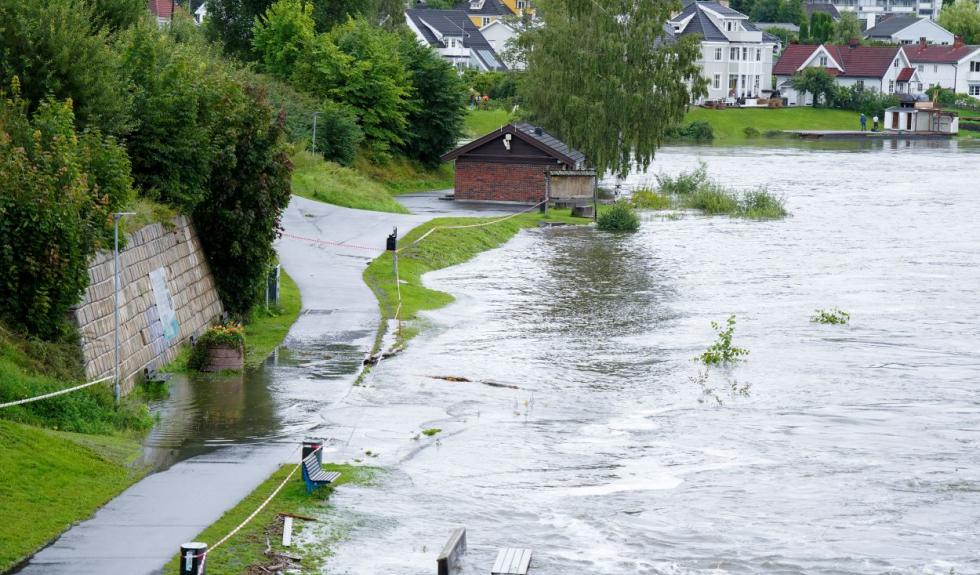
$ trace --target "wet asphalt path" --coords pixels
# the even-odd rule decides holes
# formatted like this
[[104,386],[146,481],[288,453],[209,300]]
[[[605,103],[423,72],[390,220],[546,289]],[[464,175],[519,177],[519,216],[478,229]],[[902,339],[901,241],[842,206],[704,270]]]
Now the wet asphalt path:
[[[203,455],[181,461],[138,482],[99,510],[93,517],[72,527],[51,545],[34,556],[19,573],[33,575],[124,573],[130,575],[162,573],[163,566],[185,541],[189,541],[260,484],[282,463],[293,460],[302,434],[294,424],[291,434],[264,441],[230,444]],[[348,209],[294,197],[282,218],[285,236],[276,244],[282,265],[300,287],[304,309],[287,337],[288,342],[329,349],[341,346],[366,354],[373,343],[379,317],[376,299],[361,278],[365,266],[384,249],[386,237],[396,225],[401,236],[431,218],[446,215],[495,215],[507,213],[497,206],[465,206],[437,199],[445,192],[406,195],[399,198],[414,214],[391,214]],[[282,405],[310,402],[302,412],[310,415],[304,430],[313,432],[322,422],[320,410],[346,396],[356,375],[351,373],[341,385],[332,385],[311,394],[302,377],[279,383]],[[66,486],[66,498],[71,496],[70,486]]]

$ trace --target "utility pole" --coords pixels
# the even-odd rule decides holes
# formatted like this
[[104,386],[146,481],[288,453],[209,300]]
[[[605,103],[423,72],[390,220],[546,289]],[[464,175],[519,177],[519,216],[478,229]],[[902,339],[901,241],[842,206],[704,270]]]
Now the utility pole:
[[118,212],[113,214],[114,228],[114,337],[115,341],[114,350],[114,396],[117,406],[120,399],[120,349],[119,326],[120,322],[119,311],[120,280],[119,271],[119,222],[122,217],[136,214],[132,212]]
[[312,143],[312,153],[316,153],[316,135],[317,121],[317,117],[321,112],[313,112],[313,120]]

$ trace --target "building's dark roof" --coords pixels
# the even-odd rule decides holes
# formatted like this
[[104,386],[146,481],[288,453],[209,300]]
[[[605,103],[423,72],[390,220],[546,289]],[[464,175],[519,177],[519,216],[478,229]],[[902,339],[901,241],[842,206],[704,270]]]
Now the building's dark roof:
[[[844,70],[836,75],[843,77],[878,78],[883,77],[891,65],[899,49],[898,47],[880,46],[848,46],[824,45],[828,53]],[[786,49],[773,69],[773,75],[792,76],[811,56],[820,47],[817,45],[790,44]]]
[[767,42],[777,44],[782,44],[782,39],[775,35],[765,31],[764,30],[762,34],[763,38],[763,42]]
[[483,146],[504,134],[511,133],[556,159],[572,168],[581,168],[587,159],[583,153],[570,147],[559,139],[540,128],[526,123],[506,125],[468,143],[442,156],[442,161],[449,161]]
[[903,16],[892,16],[880,22],[873,27],[867,30],[864,34],[866,38],[879,38],[888,39],[896,33],[918,22],[922,18]]
[[834,4],[817,2],[812,3],[808,3],[804,4],[804,11],[809,18],[814,13],[825,13],[831,16],[834,21],[839,20],[841,16],[839,10]]
[[903,46],[903,50],[911,63],[954,63],[958,62],[974,52],[980,50],[980,46],[974,45],[962,45],[958,46],[940,45],[922,45],[917,43]]
[[513,15],[513,12],[499,0],[484,0],[482,7],[478,9],[472,9],[469,1],[460,2],[455,8],[471,15],[486,16],[502,16]]
[[704,7],[724,16],[748,18],[745,14],[714,1],[692,1],[685,1],[684,8],[681,13],[675,20],[679,20],[691,15],[697,6]]
[[540,128],[527,123],[521,123],[514,125],[518,130],[557,152],[572,159],[576,164],[584,162],[586,158],[583,153],[570,147],[559,139]]
[[692,34],[699,34],[704,40],[713,41],[726,41],[727,38],[718,28],[704,12],[699,9],[697,5],[702,3],[693,3],[685,9],[686,12],[689,7],[690,11],[687,15],[683,13],[674,19],[674,21],[679,21],[691,16],[690,20],[687,24],[677,35],[681,37],[685,37]]

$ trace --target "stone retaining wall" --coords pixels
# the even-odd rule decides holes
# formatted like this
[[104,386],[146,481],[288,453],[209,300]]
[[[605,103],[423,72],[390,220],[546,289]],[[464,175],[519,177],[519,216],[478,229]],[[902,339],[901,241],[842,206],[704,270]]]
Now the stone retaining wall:
[[[175,357],[181,345],[192,336],[199,336],[210,323],[222,315],[223,309],[199,240],[188,218],[179,215],[170,225],[151,224],[127,236],[126,248],[120,252],[120,348],[122,388],[126,393],[131,389],[136,378],[147,367],[161,367]],[[82,301],[74,311],[74,317],[80,329],[86,376],[90,380],[114,375],[114,292],[112,251],[97,252],[89,267],[90,282]],[[150,274],[158,280],[155,287]]]

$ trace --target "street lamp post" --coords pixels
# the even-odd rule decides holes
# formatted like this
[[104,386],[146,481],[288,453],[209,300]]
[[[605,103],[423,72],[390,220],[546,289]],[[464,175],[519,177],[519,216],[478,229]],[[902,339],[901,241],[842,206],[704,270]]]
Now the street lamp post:
[[120,397],[120,349],[119,326],[120,321],[119,312],[120,277],[119,276],[119,221],[125,216],[136,214],[132,212],[118,212],[113,214],[114,228],[114,335],[115,341],[114,350],[114,394],[115,402],[118,404]]
[[312,144],[312,153],[316,153],[316,135],[317,121],[317,117],[321,112],[313,112],[313,121]]

